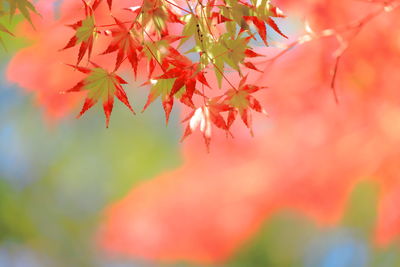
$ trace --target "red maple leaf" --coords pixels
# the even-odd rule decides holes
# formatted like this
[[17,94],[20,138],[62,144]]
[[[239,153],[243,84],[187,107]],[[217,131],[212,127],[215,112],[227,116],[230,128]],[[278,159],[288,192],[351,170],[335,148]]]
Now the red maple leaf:
[[197,81],[208,87],[210,87],[204,75],[203,71],[199,70],[199,65],[196,63],[193,64],[190,60],[180,54],[173,48],[169,48],[170,53],[168,57],[164,60],[165,66],[173,66],[168,70],[167,70],[161,75],[151,80],[153,87],[148,97],[148,99],[143,109],[144,110],[157,98],[161,95],[166,117],[166,121],[168,122],[170,113],[173,106],[173,98],[180,92],[181,92],[179,96],[181,102],[194,109],[192,98],[196,90],[196,85]]
[[75,30],[75,35],[71,38],[67,44],[62,50],[68,49],[73,47],[81,43],[79,50],[77,62],[77,66],[81,61],[87,52],[88,55],[88,61],[90,61],[91,54],[93,49],[94,39],[96,32],[95,18],[93,12],[97,7],[98,5],[95,1],[91,7],[83,0],[85,11],[85,18],[82,20],[80,20],[74,24],[68,26]]
[[267,113],[258,100],[252,96],[252,94],[267,87],[265,87],[247,84],[247,75],[241,79],[237,90],[234,88],[229,90],[226,95],[227,95],[225,100],[228,106],[233,107],[229,110],[228,121],[229,128],[235,120],[238,113],[240,114],[242,120],[249,129],[252,130],[252,121],[251,110],[267,115]]
[[102,54],[106,54],[118,51],[116,60],[115,71],[119,68],[126,56],[130,63],[133,69],[136,77],[137,72],[138,62],[140,59],[140,54],[143,49],[143,46],[138,38],[135,34],[137,30],[135,27],[136,23],[132,23],[129,28],[122,22],[115,18],[114,19],[118,27],[112,30],[111,29],[113,39],[109,46]]

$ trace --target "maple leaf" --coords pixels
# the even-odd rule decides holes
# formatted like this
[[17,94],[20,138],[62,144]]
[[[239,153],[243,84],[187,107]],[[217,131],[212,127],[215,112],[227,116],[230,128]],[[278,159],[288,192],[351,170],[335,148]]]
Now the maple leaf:
[[182,31],[182,35],[183,37],[179,45],[180,46],[190,39],[193,35],[194,37],[197,31],[197,19],[195,15],[193,14],[188,14],[184,16],[183,15],[182,20],[184,23],[185,24]]
[[225,65],[227,65],[237,71],[240,71],[239,64],[243,62],[246,56],[246,52],[248,49],[248,42],[250,41],[251,37],[239,35],[237,39],[232,39],[229,33],[225,33],[219,37],[218,41],[207,44],[204,45],[206,53],[205,54],[205,63],[211,62],[215,66],[214,70],[218,81],[219,86],[221,89],[223,76]]
[[212,133],[212,125],[214,125],[218,128],[222,129],[228,132],[229,130],[228,126],[220,112],[225,112],[230,110],[232,108],[224,103],[219,102],[220,98],[219,96],[208,101],[205,106],[197,108],[197,109],[190,113],[188,117],[183,120],[182,122],[189,121],[181,140],[182,141],[190,135],[195,130],[199,127],[199,128],[203,135],[204,139],[206,145],[208,150],[210,145]]
[[167,60],[163,60],[168,56],[172,54],[170,53],[175,50],[171,47],[171,43],[179,40],[183,37],[177,36],[172,36],[168,35],[156,41],[150,40],[146,40],[144,43],[144,47],[147,48],[143,50],[145,55],[148,59],[149,72],[148,77],[150,78],[152,75],[157,63],[158,63],[163,71],[166,71],[170,63],[174,61],[174,58],[179,58],[180,53],[176,51],[173,56]]
[[135,114],[135,113],[130,104],[126,94],[121,84],[128,84],[121,77],[112,72],[111,73],[95,64],[93,63],[94,68],[90,68],[68,65],[83,73],[87,74],[86,78],[79,82],[72,88],[65,92],[77,92],[86,90],[88,93],[82,108],[78,116],[80,117],[100,100],[102,100],[104,112],[106,117],[106,126],[108,129],[111,114],[113,109],[114,97],[115,96]]
[[181,102],[185,104],[190,107],[195,107],[192,101],[192,97],[196,89],[196,82],[199,81],[203,84],[209,87],[209,86],[204,76],[204,73],[196,70],[196,64],[185,69],[177,67],[172,68],[162,75],[155,79],[151,80],[152,87],[146,103],[142,111],[146,110],[149,105],[160,96],[162,101],[165,113],[166,121],[168,124],[169,116],[173,107],[173,103],[174,96],[180,98]]
[[172,110],[174,101],[174,97],[170,94],[171,89],[174,82],[174,79],[162,79],[158,80],[151,80],[150,82],[152,86],[146,103],[142,110],[143,113],[151,103],[155,101],[158,97],[161,97],[162,104],[165,112],[166,119],[166,123],[168,123],[170,114]]
[[218,6],[221,10],[221,14],[232,21],[226,23],[227,32],[233,37],[236,32],[236,26],[240,27],[241,31],[249,30],[249,22],[252,22],[254,26],[255,26],[260,37],[267,46],[267,31],[266,24],[279,34],[285,38],[287,37],[279,28],[275,22],[272,18],[280,18],[284,17],[283,12],[279,9],[270,3],[270,0],[251,0],[250,3],[244,3],[240,1],[236,0],[225,0],[226,4],[222,6]]
[[141,24],[145,28],[150,28],[154,29],[158,33],[162,35],[160,36],[168,35],[167,22],[178,23],[184,24],[183,23],[178,15],[170,8],[170,4],[168,2],[160,0],[150,0],[146,1],[143,1],[143,4],[141,8],[141,12],[137,19]]
[[247,127],[252,131],[252,125],[250,109],[263,114],[268,115],[268,114],[257,99],[252,96],[251,94],[265,88],[259,86],[247,84],[247,75],[241,79],[239,84],[238,89],[232,89],[227,92],[227,96],[225,100],[230,107],[234,108],[229,111],[228,120],[228,127],[230,127],[236,118],[238,112],[242,120]]
[[72,28],[76,31],[75,35],[71,38],[67,44],[62,50],[68,49],[73,47],[81,43],[79,50],[77,62],[78,66],[86,53],[88,54],[88,60],[90,61],[92,51],[96,32],[95,19],[92,13],[92,9],[85,4],[87,15],[85,19],[81,20],[74,24],[68,26]]
[[162,75],[157,77],[151,81],[152,87],[146,103],[143,109],[144,110],[156,99],[160,96],[162,97],[162,101],[166,117],[166,122],[168,123],[170,113],[172,109],[174,96],[180,98],[180,101],[190,107],[195,107],[192,101],[192,97],[195,91],[196,83],[198,81],[207,86],[210,87],[206,80],[203,72],[198,69],[199,65],[197,63],[193,64],[188,59],[179,61],[175,59],[172,63],[176,65],[167,71]]
[[183,86],[189,87],[189,83],[194,82],[192,90],[194,91],[194,87],[197,80],[209,87],[209,85],[206,80],[203,72],[198,70],[198,64],[194,64],[186,67],[187,68],[175,67],[169,70],[165,73],[157,78],[158,80],[161,79],[171,79],[175,78],[174,82],[171,88],[170,93],[171,95],[175,95]]
[[119,68],[126,55],[129,62],[130,62],[136,77],[139,58],[138,52],[140,53],[143,49],[143,45],[140,43],[139,36],[137,36],[137,30],[133,27],[137,24],[132,23],[131,27],[127,28],[124,23],[115,18],[114,19],[118,28],[111,30],[113,38],[113,40],[103,54],[106,54],[118,51],[116,60],[115,71]]
[[17,9],[20,11],[24,18],[28,20],[31,25],[33,26],[33,24],[30,13],[31,12],[35,13],[39,15],[40,14],[36,11],[35,7],[30,1],[26,0],[5,0],[8,2],[9,6],[9,10],[10,18],[12,19],[15,14]]
[[266,45],[268,46],[267,37],[267,29],[265,25],[266,24],[270,26],[277,32],[282,36],[285,38],[288,38],[279,28],[275,22],[270,18],[269,18],[265,21],[264,21],[257,16],[246,16],[244,17],[247,22],[250,21],[252,22],[257,29],[259,35],[265,44]]
[[266,25],[270,26],[271,28],[284,38],[288,38],[279,28],[275,21],[271,17],[280,17],[280,18],[284,17],[283,12],[279,9],[270,3],[270,0],[252,0],[251,11],[249,16],[242,17],[248,22],[249,21],[253,22],[254,26],[256,27],[259,34],[264,43],[268,46],[267,39],[267,32]]

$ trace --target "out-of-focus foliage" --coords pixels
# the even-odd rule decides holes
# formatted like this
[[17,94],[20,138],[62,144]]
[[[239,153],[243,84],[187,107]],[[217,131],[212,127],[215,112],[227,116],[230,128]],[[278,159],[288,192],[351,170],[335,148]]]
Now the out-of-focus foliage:
[[[0,49],[0,60],[4,60],[6,57],[10,57],[12,53],[20,49],[28,44],[28,42],[22,37],[13,36],[13,35],[3,32],[0,31],[0,42],[2,46]],[[8,20],[10,19],[6,16],[0,16],[0,24],[7,28],[10,32],[16,31],[15,30],[16,26],[23,20],[20,16],[16,16],[13,20]]]
[[[32,12],[38,14],[35,7],[30,0],[0,0],[0,42],[2,46],[6,49],[2,34],[3,35],[14,36],[13,32],[13,28],[15,28],[11,24],[17,11],[21,14],[24,19],[28,20],[31,24],[33,26],[30,13],[31,14]],[[20,19],[16,20],[19,21]],[[5,21],[8,20],[8,22]]]
[[8,16],[11,21],[17,12],[18,12],[27,20],[32,24],[31,13],[35,13],[38,14],[32,0],[1,0],[0,3],[0,15],[3,16]]
[[[399,22],[400,1],[350,1],[282,0],[276,2],[289,14],[307,19],[307,23],[297,22],[301,27],[283,49],[277,49],[256,66],[264,72],[258,75],[249,75],[248,80],[257,85],[268,85],[268,89],[256,99],[268,103],[271,119],[263,123],[261,118],[252,118],[259,123],[254,139],[248,138],[248,134],[236,128],[234,140],[227,141],[224,134],[214,138],[215,146],[210,155],[202,153],[201,135],[183,145],[184,164],[175,170],[162,173],[151,181],[133,188],[127,196],[109,207],[103,235],[103,246],[117,253],[162,261],[182,260],[205,263],[224,262],[259,229],[261,223],[280,210],[290,208],[306,216],[321,225],[330,226],[338,223],[344,214],[350,193],[359,182],[366,180],[376,181],[379,190],[376,216],[368,242],[386,248],[398,242],[400,233],[400,214],[397,208],[400,202],[399,158],[400,92],[398,88],[399,29],[391,26]],[[192,122],[204,121],[205,110]],[[218,84],[216,79],[209,84]],[[145,230],[143,224],[150,225]]]
[[368,266],[372,267],[387,266],[397,266],[400,262],[399,247],[396,245],[383,249],[375,247],[371,238],[373,234],[377,210],[377,183],[368,182],[359,184],[352,192],[345,215],[340,223],[336,227],[323,228],[296,213],[289,211],[281,212],[269,219],[256,234],[254,238],[247,242],[225,266],[239,267],[252,266],[282,266],[289,267],[304,266],[309,267],[332,266],[338,267],[351,266]]
[[[15,87],[6,87],[4,83],[0,87],[0,163],[0,266],[15,267],[19,253],[23,254],[24,248],[36,255],[41,266],[106,266],[107,260],[99,255],[95,239],[104,206],[111,201],[124,195],[136,182],[148,178],[162,170],[177,165],[180,159],[176,155],[177,140],[172,138],[177,134],[173,127],[160,129],[157,125],[164,120],[152,112],[140,117],[131,117],[124,113],[120,108],[116,108],[113,130],[107,130],[102,127],[102,119],[95,114],[89,115],[86,122],[73,120],[54,127],[45,125],[39,111],[31,105],[28,97],[18,94]],[[94,135],[93,129],[97,128],[102,129]],[[178,123],[174,119],[170,125]]]

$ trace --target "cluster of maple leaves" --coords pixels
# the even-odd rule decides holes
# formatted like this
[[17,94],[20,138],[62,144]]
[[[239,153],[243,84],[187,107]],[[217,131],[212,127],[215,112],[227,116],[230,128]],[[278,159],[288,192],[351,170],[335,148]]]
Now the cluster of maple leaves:
[[[251,111],[266,113],[259,101],[252,95],[264,87],[247,83],[242,69],[249,71],[260,71],[247,59],[262,56],[252,50],[251,41],[260,38],[267,46],[267,26],[286,38],[272,18],[283,17],[282,12],[267,0],[257,0],[245,1],[235,0],[185,1],[179,4],[170,0],[146,0],[139,6],[126,7],[125,11],[130,14],[130,19],[126,21],[112,16],[113,1],[96,0],[91,2],[82,1],[85,15],[83,19],[69,26],[76,32],[63,49],[79,47],[77,59],[71,66],[87,76],[67,92],[87,91],[88,93],[79,116],[83,114],[98,102],[102,102],[108,127],[115,96],[134,113],[122,85],[128,83],[117,74],[124,61],[128,61],[136,78],[139,64],[145,62],[147,69],[147,81],[143,84],[151,87],[143,112],[154,100],[160,97],[165,113],[167,123],[175,101],[179,101],[193,110],[184,122],[188,122],[183,139],[189,135],[199,126],[208,148],[211,138],[213,125],[231,135],[230,127],[239,116],[247,127],[251,130]],[[91,54],[99,34],[109,37],[109,44],[103,54],[115,54],[115,62],[110,62],[109,66],[100,66],[91,60]],[[99,6],[107,4],[110,11],[109,15],[115,23],[108,25],[96,25],[96,13]],[[220,95],[216,96],[215,89],[208,84],[205,74],[209,71],[215,73],[218,84]],[[242,78],[238,85],[232,84],[224,74],[233,70]],[[181,31],[181,35],[171,35],[169,29],[174,23]],[[86,57],[91,64],[83,66],[82,61]]]
[[[69,26],[76,32],[62,50],[78,47],[77,60],[70,66],[85,74],[85,78],[67,92],[88,91],[79,117],[98,102],[102,102],[108,128],[115,96],[134,113],[123,87],[127,82],[117,74],[124,61],[128,61],[136,79],[139,63],[144,61],[147,66],[147,81],[143,84],[151,87],[147,102],[144,107],[143,111],[160,96],[165,113],[167,123],[175,101],[179,101],[193,110],[184,122],[188,121],[182,140],[198,127],[203,134],[207,146],[209,146],[213,126],[226,131],[231,136],[230,129],[235,120],[240,116],[245,125],[252,131],[252,110],[267,114],[253,94],[265,87],[248,84],[242,69],[249,71],[260,71],[249,59],[262,56],[252,50],[251,41],[259,37],[267,46],[267,26],[286,38],[272,18],[284,17],[281,11],[267,0],[251,0],[247,1],[233,0],[186,0],[178,4],[172,0],[153,0],[143,1],[141,5],[126,7],[126,12],[130,14],[130,20],[126,21],[112,16],[112,0],[99,0],[89,1],[82,0],[84,18]],[[37,13],[33,3],[27,0],[0,0],[0,15],[12,18],[17,11],[33,25],[30,13]],[[102,54],[115,54],[115,61],[102,67],[91,60],[92,51],[100,34],[109,37],[109,46]],[[96,20],[97,9],[104,4],[108,4],[109,14],[115,23],[108,25],[97,25]],[[224,88],[221,94],[212,93],[213,88],[208,83],[205,74],[209,71],[214,72],[217,80],[219,89]],[[231,83],[225,74],[234,70],[242,78],[238,86]],[[181,35],[171,35],[168,30],[171,24],[178,24],[181,31]],[[0,23],[0,31],[13,35],[4,25]],[[87,62],[81,63],[86,56]]]

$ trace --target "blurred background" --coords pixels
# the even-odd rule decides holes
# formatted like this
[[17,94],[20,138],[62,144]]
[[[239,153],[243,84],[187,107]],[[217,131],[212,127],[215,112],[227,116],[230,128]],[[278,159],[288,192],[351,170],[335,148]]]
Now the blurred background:
[[[178,121],[171,121],[170,127],[158,128],[163,122],[162,111],[154,108],[142,115],[133,117],[118,104],[113,114],[112,129],[105,129],[102,111],[88,113],[84,120],[71,119],[62,122],[56,127],[51,127],[44,122],[39,108],[34,106],[30,96],[2,80],[0,94],[0,267],[87,266],[196,266],[184,263],[166,264],[104,258],[96,246],[94,239],[104,206],[126,194],[138,181],[150,178],[163,170],[178,166],[180,162],[178,136],[180,135]],[[371,183],[362,183],[353,192],[346,216],[338,227],[327,229],[319,228],[305,218],[290,212],[282,212],[266,222],[260,231],[226,263],[219,266],[308,266],[312,267],[379,266],[400,266],[400,249],[396,247],[381,250],[374,248],[369,239],[373,230],[376,212],[377,186]],[[7,60],[7,55],[2,52],[2,73]]]
[[[122,197],[139,182],[153,177],[160,172],[177,167],[181,162],[179,139],[181,132],[176,109],[168,127],[164,127],[161,105],[156,104],[141,116],[132,116],[119,103],[115,108],[110,129],[104,128],[104,120],[100,105],[86,114],[84,119],[77,120],[72,116],[56,125],[51,125],[44,121],[40,107],[35,106],[33,97],[1,78],[0,90],[0,267],[44,267],[85,266],[116,267],[131,266],[135,267],[156,266],[202,266],[187,262],[171,263],[149,262],[137,259],[113,258],[106,256],[96,244],[96,235],[106,206]],[[299,214],[289,211],[281,211],[264,223],[260,230],[236,251],[227,262],[212,266],[247,267],[271,266],[340,267],[357,267],[372,266],[387,267],[400,266],[400,248],[395,244],[384,249],[375,247],[372,240],[376,217],[378,186],[372,182],[364,182],[357,185],[351,196],[344,216],[338,226],[321,228]],[[0,76],[4,77],[5,67],[13,52],[25,45],[26,41],[1,35],[8,50],[0,49]],[[144,103],[145,94],[139,97]]]

